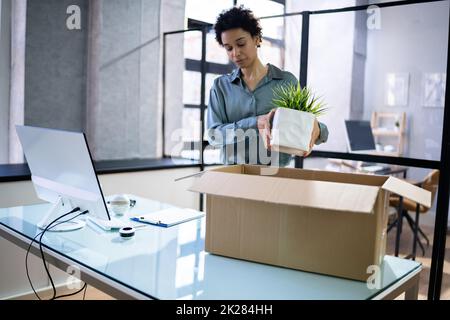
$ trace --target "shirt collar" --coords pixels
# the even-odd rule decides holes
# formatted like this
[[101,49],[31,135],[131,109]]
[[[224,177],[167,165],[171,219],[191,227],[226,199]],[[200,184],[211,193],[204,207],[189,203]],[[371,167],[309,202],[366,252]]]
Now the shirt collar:
[[[282,71],[278,68],[270,64],[268,64],[268,72],[267,77],[269,80],[276,79],[283,79],[283,75]],[[230,75],[230,81],[233,83],[235,83],[236,79],[242,80],[241,79],[241,70],[240,68],[236,68]]]
[[230,80],[233,84],[236,80],[237,79],[241,79],[241,72],[240,68],[236,68],[235,71],[234,69],[230,76]]
[[281,70],[275,66],[268,64],[269,68],[268,67],[268,72],[267,76],[270,80],[274,79],[278,79],[282,80],[283,78],[283,74],[282,70]]

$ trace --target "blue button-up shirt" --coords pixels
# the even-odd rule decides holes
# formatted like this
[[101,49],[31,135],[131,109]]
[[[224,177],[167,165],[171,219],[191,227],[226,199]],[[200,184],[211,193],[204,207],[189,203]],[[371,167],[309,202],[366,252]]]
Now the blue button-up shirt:
[[[289,164],[292,156],[288,154],[272,152],[266,150],[259,136],[257,125],[257,117],[268,113],[275,106],[271,103],[274,97],[273,90],[277,86],[291,83],[297,85],[297,79],[292,73],[282,70],[268,63],[268,72],[258,84],[254,90],[250,91],[246,86],[239,68],[235,69],[232,73],[216,78],[211,89],[208,107],[207,129],[208,141],[213,147],[221,147],[221,157],[224,164],[248,163],[253,164],[276,164],[273,159],[278,159],[280,167]],[[328,137],[328,130],[326,125],[319,122],[320,134],[316,144],[326,142]]]

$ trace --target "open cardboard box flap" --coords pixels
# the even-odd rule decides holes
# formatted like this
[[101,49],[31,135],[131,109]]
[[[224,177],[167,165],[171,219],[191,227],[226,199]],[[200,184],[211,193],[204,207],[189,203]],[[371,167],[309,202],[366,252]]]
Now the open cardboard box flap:
[[382,188],[409,199],[420,204],[426,206],[424,207],[431,208],[431,192],[419,187],[413,185],[407,182],[397,178],[390,176],[385,182],[382,186]]
[[[192,186],[189,190],[206,194],[275,203],[340,211],[370,213],[372,212],[380,188],[397,194],[428,207],[431,207],[431,193],[400,179],[393,177],[367,175],[353,174],[345,174],[349,183],[337,182],[333,181],[334,178],[342,180],[342,173],[326,172],[317,172],[317,180],[305,179],[297,178],[291,178],[253,174],[245,174],[251,171],[258,172],[262,166],[236,165],[222,167],[204,172],[201,177],[196,178]],[[360,182],[351,183],[353,175]],[[314,171],[300,170],[311,175]],[[367,181],[367,185],[360,181]]]
[[350,212],[372,213],[373,209],[380,187],[324,181],[308,180],[241,174],[222,172],[212,170],[204,173],[200,178],[196,178],[192,186],[189,190],[206,194],[273,203]]

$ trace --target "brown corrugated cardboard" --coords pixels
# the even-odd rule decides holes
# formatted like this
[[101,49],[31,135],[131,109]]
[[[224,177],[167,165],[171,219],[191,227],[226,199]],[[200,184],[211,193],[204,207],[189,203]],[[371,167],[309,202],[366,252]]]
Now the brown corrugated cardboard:
[[394,177],[330,172],[284,168],[280,168],[275,175],[267,176],[261,175],[262,166],[236,165],[211,170],[196,178],[190,190],[207,194],[205,250],[211,253],[286,267],[365,281],[370,276],[366,269],[372,265],[379,265],[384,257],[386,242],[387,212],[389,192],[394,192],[427,206],[431,201],[431,193]]

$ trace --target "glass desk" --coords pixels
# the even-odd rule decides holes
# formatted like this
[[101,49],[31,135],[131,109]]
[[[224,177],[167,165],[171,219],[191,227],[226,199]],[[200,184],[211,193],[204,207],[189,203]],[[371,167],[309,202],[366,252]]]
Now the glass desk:
[[[43,240],[48,261],[64,271],[69,266],[80,268],[82,280],[119,299],[131,298],[136,299],[247,299],[251,300],[306,299],[369,299],[394,298],[405,291],[407,299],[417,299],[418,287],[421,264],[414,261],[386,256],[381,268],[381,289],[369,289],[367,283],[244,261],[210,254],[204,251],[205,217],[167,228],[149,225],[137,229],[134,239],[122,240],[117,232],[106,232],[93,225],[89,224],[82,229],[68,232],[46,233]],[[51,205],[45,204],[0,209],[0,235],[23,248],[27,248],[31,240],[39,231],[35,225]],[[134,197],[137,201],[136,205],[127,215],[134,215],[159,210],[171,206],[155,201]],[[36,243],[31,252],[38,255],[38,247]]]

